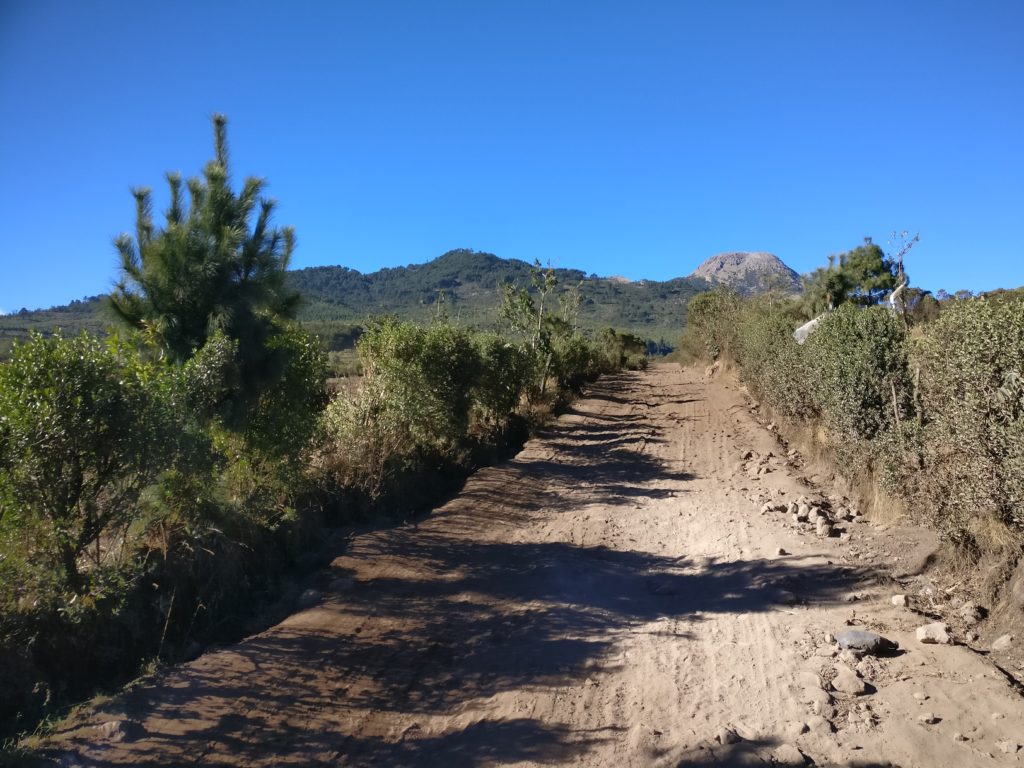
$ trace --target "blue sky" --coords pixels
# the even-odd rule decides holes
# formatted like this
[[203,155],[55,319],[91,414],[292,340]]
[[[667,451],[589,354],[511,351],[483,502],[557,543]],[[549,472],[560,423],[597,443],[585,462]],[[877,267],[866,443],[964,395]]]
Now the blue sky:
[[928,289],[983,289],[1024,284],[1024,3],[1018,2],[527,2],[60,2],[5,0],[0,5],[0,258],[0,309],[45,306],[108,290],[117,273],[111,238],[133,227],[132,185],[153,186],[159,209],[165,204],[164,170],[196,174],[212,153],[210,113],[228,114],[234,176],[263,175],[279,205],[277,221],[297,229],[296,267],[337,263],[365,271],[428,260],[451,248],[466,247],[610,275],[659,279],[688,274],[707,256],[726,250],[769,250],[803,273],[870,236],[884,246],[892,229],[920,231],[921,241],[907,262],[912,281]]

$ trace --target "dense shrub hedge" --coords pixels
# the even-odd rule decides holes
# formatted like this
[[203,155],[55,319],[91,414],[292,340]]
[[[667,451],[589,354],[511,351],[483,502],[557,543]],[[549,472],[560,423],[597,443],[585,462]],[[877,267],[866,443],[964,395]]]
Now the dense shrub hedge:
[[292,323],[278,322],[261,359],[270,362],[257,392],[247,383],[237,342],[215,332],[185,363],[170,363],[139,334],[130,339],[36,337],[16,347],[9,362],[0,365],[0,688],[0,736],[29,727],[46,711],[89,694],[99,682],[115,683],[136,671],[147,658],[181,659],[197,641],[238,638],[257,605],[271,601],[288,571],[315,559],[327,525],[370,509],[407,513],[447,489],[488,451],[495,451],[590,377],[645,362],[643,341],[609,330],[596,342],[581,337],[566,321],[546,326],[545,344],[532,346],[526,338],[474,332],[442,320],[426,327],[385,319],[368,328],[357,343],[363,375],[359,388],[328,397],[326,356],[318,340]]
[[946,300],[937,316],[908,329],[903,318],[885,308],[845,305],[826,316],[802,346],[793,341],[793,330],[801,321],[798,308],[793,303],[741,298],[716,291],[695,298],[691,303],[688,325],[680,347],[695,357],[727,359],[737,365],[743,379],[758,398],[792,421],[815,426],[847,475],[866,475],[903,503],[914,517],[935,527],[947,539],[976,554],[1013,539],[1024,542],[1024,296]]

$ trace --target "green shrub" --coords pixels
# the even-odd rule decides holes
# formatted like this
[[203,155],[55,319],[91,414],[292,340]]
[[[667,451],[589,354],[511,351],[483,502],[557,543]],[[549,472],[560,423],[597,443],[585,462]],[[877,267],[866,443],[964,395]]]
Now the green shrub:
[[785,416],[795,420],[809,420],[818,415],[818,405],[814,396],[814,378],[805,348],[794,341],[793,334],[793,306],[784,304],[748,301],[734,315],[737,324],[728,332],[735,334],[734,355],[741,368],[741,375],[753,392]]
[[847,303],[826,317],[805,344],[814,382],[813,392],[825,425],[836,442],[870,440],[895,427],[896,415],[903,421],[911,414],[911,388],[908,373],[906,331],[902,320],[886,308],[874,307],[862,309]]
[[693,297],[688,304],[686,328],[680,346],[706,359],[715,360],[729,355],[734,344],[734,334],[736,315],[739,309],[741,300],[737,295],[725,290],[712,290]]
[[475,342],[480,362],[479,376],[472,394],[474,405],[483,422],[493,428],[499,429],[506,425],[511,415],[515,413],[530,382],[533,371],[533,358],[525,345],[514,343],[497,334],[480,334]]
[[976,300],[948,302],[940,315],[914,347],[912,363],[920,373],[920,401],[924,419],[923,464],[928,480],[924,502],[939,527],[952,538],[960,540],[974,537],[979,521],[988,515],[1024,534],[1024,400],[1019,378],[1024,374],[1024,299],[1018,297],[999,301]]
[[[164,368],[144,363],[132,350],[114,341],[105,343],[84,334],[73,339],[35,337],[15,349],[9,362],[0,367],[0,526],[10,547],[12,536],[21,540],[30,552],[61,571],[63,584],[77,593],[85,593],[99,570],[121,555],[112,538],[131,523],[140,493],[169,465],[180,429],[174,376]],[[89,562],[83,573],[83,557]]]

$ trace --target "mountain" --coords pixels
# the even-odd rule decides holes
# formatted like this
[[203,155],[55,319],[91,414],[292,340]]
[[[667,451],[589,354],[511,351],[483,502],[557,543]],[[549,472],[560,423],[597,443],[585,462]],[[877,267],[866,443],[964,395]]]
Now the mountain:
[[715,255],[703,262],[689,277],[693,279],[702,279],[712,286],[721,285],[745,295],[761,293],[771,290],[780,290],[786,293],[799,293],[802,287],[800,276],[773,254],[765,252],[729,252]]
[[[358,335],[357,329],[375,315],[393,314],[406,319],[425,321],[437,314],[439,301],[450,318],[482,329],[496,327],[502,284],[531,286],[531,265],[520,260],[500,258],[492,254],[463,249],[450,251],[425,264],[388,268],[366,274],[341,266],[312,267],[289,272],[288,281],[305,298],[298,315],[301,322],[324,338],[329,349],[349,348]],[[787,290],[799,285],[799,277],[771,254],[722,254],[706,261],[691,277],[659,281],[643,280],[631,281],[619,276],[601,277],[574,269],[555,269],[560,288],[579,286],[583,299],[578,320],[585,331],[595,332],[608,327],[637,334],[653,343],[674,344],[684,325],[688,299],[712,285],[722,283],[746,292],[785,276]],[[84,328],[96,334],[113,322],[106,312],[102,297],[96,296],[61,307],[0,316],[0,358],[8,351],[13,340],[26,337],[29,331],[49,332],[58,326],[71,335]]]
[[[290,273],[291,284],[306,298],[299,317],[317,330],[320,323],[364,323],[370,316],[391,313],[403,318],[426,320],[436,313],[439,299],[450,317],[475,327],[495,327],[503,283],[526,287],[531,286],[531,265],[520,260],[500,258],[492,254],[461,249],[450,251],[425,264],[386,269],[367,274],[337,266],[306,268]],[[579,286],[583,299],[580,311],[580,324],[585,330],[596,331],[610,326],[633,332],[648,340],[675,343],[685,322],[686,304],[692,296],[706,288],[703,282],[680,278],[667,281],[627,281],[620,277],[606,278],[574,269],[554,269],[560,288]]]

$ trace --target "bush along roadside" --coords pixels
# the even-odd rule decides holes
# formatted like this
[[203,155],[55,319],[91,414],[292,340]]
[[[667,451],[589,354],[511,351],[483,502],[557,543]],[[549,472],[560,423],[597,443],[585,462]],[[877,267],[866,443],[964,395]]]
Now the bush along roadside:
[[328,397],[325,356],[318,341],[295,325],[279,321],[267,347],[275,369],[256,393],[243,388],[238,343],[217,332],[183,364],[171,363],[141,337],[33,337],[0,366],[0,682],[7,694],[0,708],[4,735],[26,731],[48,712],[130,678],[149,661],[188,658],[204,643],[236,640],[252,627],[253,606],[273,604],[288,573],[315,565],[328,528],[361,517],[408,514],[454,490],[469,471],[520,444],[532,427],[584,382],[604,372],[643,364],[642,341],[610,330],[593,342],[569,328],[553,332],[545,345],[533,347],[518,334],[477,333],[442,320],[425,327],[384,318],[366,332],[357,347],[365,374],[358,389]]
[[991,557],[1011,562],[1020,558],[1024,534],[1024,296],[1012,293],[986,298],[950,299],[925,319],[908,325],[904,317],[884,307],[845,304],[827,315],[802,346],[794,342],[793,331],[805,318],[797,301],[745,299],[717,291],[694,298],[689,309],[689,324],[679,347],[693,360],[719,360],[735,365],[751,392],[783,419],[818,436],[851,486],[880,489],[915,521],[929,525],[969,558]]

